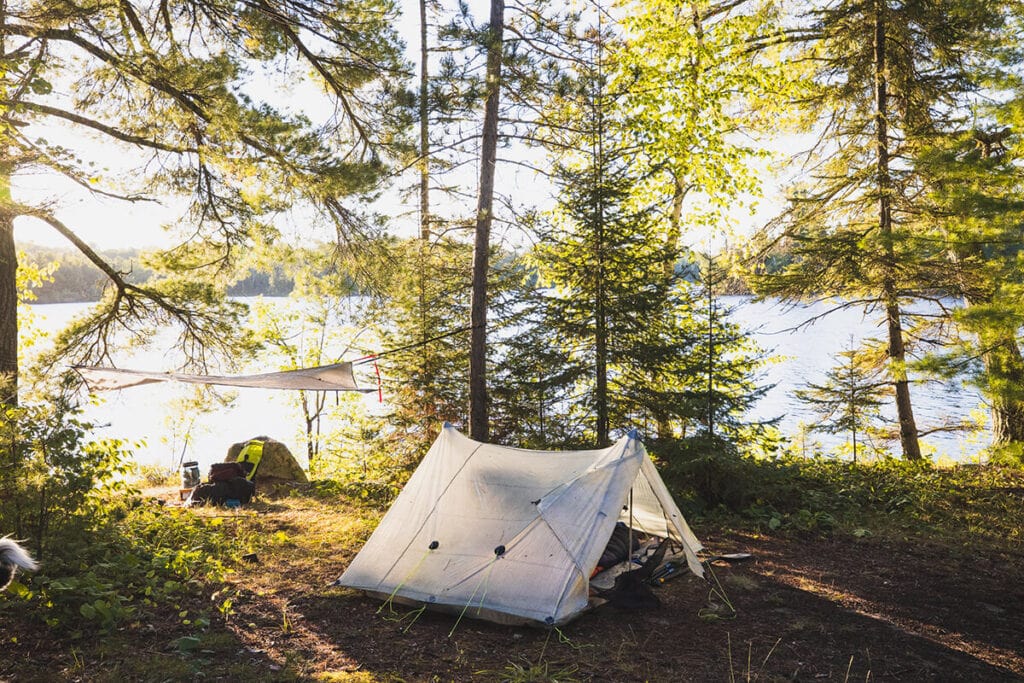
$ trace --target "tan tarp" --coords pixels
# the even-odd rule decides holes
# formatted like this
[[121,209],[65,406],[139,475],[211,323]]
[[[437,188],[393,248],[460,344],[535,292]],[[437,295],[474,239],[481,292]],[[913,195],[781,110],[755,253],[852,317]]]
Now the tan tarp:
[[367,392],[376,390],[359,388],[355,380],[351,363],[346,362],[317,367],[261,374],[232,376],[196,375],[183,373],[142,371],[103,367],[80,367],[74,368],[83,378],[91,391],[115,390],[157,382],[170,381],[198,384],[256,388],[325,391],[356,391]]
[[[264,436],[252,438],[263,442],[263,454],[257,470],[255,481],[258,491],[270,484],[286,481],[306,483],[309,479],[286,445],[278,441]],[[235,462],[244,446],[249,441],[243,441],[232,445],[229,449],[225,462]]]

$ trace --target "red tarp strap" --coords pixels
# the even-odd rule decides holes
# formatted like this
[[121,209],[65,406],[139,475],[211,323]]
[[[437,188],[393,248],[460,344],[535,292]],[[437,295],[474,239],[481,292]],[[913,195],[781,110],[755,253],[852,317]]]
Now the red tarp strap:
[[376,375],[378,387],[378,397],[379,403],[383,403],[383,399],[381,377],[379,368],[375,359],[373,364]]

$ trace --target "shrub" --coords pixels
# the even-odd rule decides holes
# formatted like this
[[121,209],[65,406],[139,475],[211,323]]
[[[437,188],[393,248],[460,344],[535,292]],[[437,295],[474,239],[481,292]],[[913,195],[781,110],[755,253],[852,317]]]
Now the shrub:
[[663,466],[663,474],[669,486],[686,498],[693,498],[695,507],[699,512],[722,508],[735,512],[740,512],[759,502],[770,501],[773,506],[789,506],[799,500],[800,492],[793,485],[792,477],[796,474],[796,469],[788,461],[759,459],[749,455],[741,454],[733,443],[719,436],[703,434],[688,439],[657,442],[652,448],[652,453]]
[[[202,519],[183,509],[168,510],[151,500],[143,500],[125,482],[127,453],[119,441],[87,441],[91,426],[78,420],[76,411],[56,400],[52,405],[8,408],[0,420],[5,468],[0,468],[0,492],[5,503],[0,508],[0,527],[30,540],[30,548],[42,565],[39,573],[14,586],[15,607],[76,639],[86,632],[110,631],[156,607],[180,602],[195,585],[223,581],[228,563],[245,545],[218,518]],[[201,624],[205,617],[191,618],[185,615],[183,621]]]

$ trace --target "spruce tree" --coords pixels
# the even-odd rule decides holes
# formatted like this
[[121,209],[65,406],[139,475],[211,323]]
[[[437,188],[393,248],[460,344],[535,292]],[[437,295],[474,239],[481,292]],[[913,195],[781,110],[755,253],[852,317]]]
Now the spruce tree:
[[793,300],[827,296],[841,297],[840,306],[862,306],[881,312],[904,457],[910,461],[922,458],[910,392],[907,306],[920,295],[940,286],[928,264],[933,263],[937,246],[916,230],[915,221],[921,210],[920,177],[915,175],[911,160],[958,116],[964,97],[978,87],[983,74],[973,68],[991,46],[988,36],[1002,25],[999,3],[953,0],[896,3],[889,0],[842,0],[808,10],[788,36],[801,50],[793,63],[810,64],[813,71],[808,91],[799,103],[806,115],[807,127],[818,134],[819,142],[804,163],[804,180],[792,195],[792,208],[776,224],[793,246],[794,262],[777,275],[759,279],[759,291]]
[[891,399],[892,385],[883,375],[882,368],[875,358],[856,348],[852,337],[848,348],[835,355],[836,364],[827,371],[824,383],[806,383],[804,388],[794,391],[796,398],[808,405],[821,419],[809,429],[834,434],[845,432],[850,434],[853,463],[857,462],[859,445],[858,436],[862,437],[881,416],[881,407]]

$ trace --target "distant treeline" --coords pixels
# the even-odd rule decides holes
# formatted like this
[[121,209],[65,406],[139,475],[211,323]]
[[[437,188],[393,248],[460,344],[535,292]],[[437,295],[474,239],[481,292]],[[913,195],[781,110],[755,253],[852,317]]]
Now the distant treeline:
[[[87,302],[99,300],[108,281],[102,272],[76,250],[25,244],[19,246],[28,256],[28,261],[42,266],[56,261],[60,265],[52,276],[53,280],[33,289],[38,304]],[[250,270],[247,276],[227,288],[230,296],[288,296],[294,287],[294,278],[279,265],[271,271]],[[120,272],[127,273],[127,280],[134,284],[144,284],[153,276],[153,272],[141,264],[140,250],[135,249],[100,250],[99,255]],[[730,272],[727,276],[714,283],[714,290],[721,295],[751,294],[751,290],[744,276]],[[682,278],[694,282],[701,281],[706,262],[695,254],[677,263],[677,270]],[[785,250],[776,249],[773,253],[760,259],[756,269],[758,273],[779,271],[793,259]]]
[[[32,290],[36,296],[35,303],[41,304],[87,302],[99,300],[108,281],[105,275],[78,251],[27,244],[18,246],[28,257],[28,261],[41,266],[54,262],[60,263],[51,280]],[[247,276],[228,288],[228,293],[233,296],[287,296],[295,284],[279,265],[271,272],[250,271]],[[153,275],[153,271],[141,265],[140,252],[137,248],[99,251],[100,256],[120,272],[127,273],[127,280],[134,284],[145,284]]]

